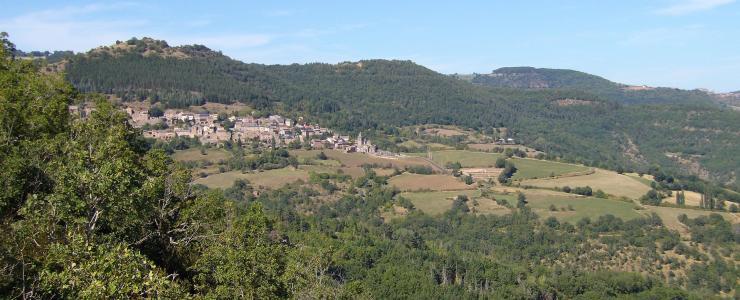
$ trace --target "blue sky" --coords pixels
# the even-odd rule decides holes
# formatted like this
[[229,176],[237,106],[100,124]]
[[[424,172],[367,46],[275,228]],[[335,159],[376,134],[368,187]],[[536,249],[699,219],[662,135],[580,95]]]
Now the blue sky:
[[486,73],[503,66],[528,66],[577,69],[623,83],[686,88],[707,88],[721,92],[740,90],[740,3],[734,0],[576,1],[436,1],[291,1],[128,1],[124,2],[56,1],[3,1],[0,17],[0,31],[7,31],[20,50],[69,50],[82,51],[134,37],[148,36],[166,40],[172,45],[198,43],[223,52],[233,58],[248,62],[275,64],[352,61],[376,58],[411,60],[442,73]]

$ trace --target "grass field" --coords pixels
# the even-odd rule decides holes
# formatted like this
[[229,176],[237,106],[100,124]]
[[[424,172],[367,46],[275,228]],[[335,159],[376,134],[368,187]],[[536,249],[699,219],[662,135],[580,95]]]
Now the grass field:
[[[701,198],[702,195],[696,192],[690,191],[684,191],[685,197],[685,205],[688,206],[698,207],[700,206]],[[670,197],[663,198],[663,202],[674,204],[676,204],[676,199],[675,197],[677,192],[673,190],[673,196],[668,196]]]
[[240,171],[232,171],[213,175],[195,180],[195,184],[203,184],[211,188],[227,188],[232,186],[233,182],[237,179],[246,179],[255,187],[260,187],[258,186],[273,188],[279,187],[287,183],[294,182],[298,180],[308,180],[308,172],[304,170],[287,167],[288,168],[277,169],[254,173],[243,173]]
[[298,169],[303,170],[309,172],[314,171],[312,172],[321,173],[330,173],[332,174],[337,173],[338,168],[330,166],[320,165],[299,165]]
[[740,223],[740,214],[734,213],[736,214],[725,212],[715,212],[703,210],[682,208],[681,208],[650,206],[645,206],[645,212],[655,212],[661,219],[666,227],[676,230],[682,234],[688,234],[687,228],[678,221],[678,216],[685,213],[688,217],[693,218],[704,215],[708,215],[712,213],[717,213],[723,216],[728,221],[734,224]]
[[409,199],[414,205],[418,209],[430,215],[438,215],[443,213],[451,208],[454,198],[458,195],[465,195],[471,198],[480,196],[480,193],[476,190],[468,190],[464,191],[447,191],[425,192],[406,192],[399,194],[399,196]]
[[[463,167],[485,167],[494,166],[497,159],[504,156],[502,154],[494,153],[488,153],[475,151],[459,150],[444,150],[440,151],[432,151],[432,160],[444,167],[447,162],[460,162]],[[413,155],[426,157],[427,153],[418,153]]]
[[[376,164],[384,166],[391,165],[402,169],[406,166],[411,165],[422,165],[429,166],[430,164],[424,160],[418,157],[402,157],[395,159],[377,157],[362,153],[345,153],[341,151],[333,150],[322,150],[329,159],[339,161],[343,167],[359,167],[365,164]],[[321,150],[292,150],[290,153],[300,159],[309,158],[314,159]]]
[[624,173],[624,175],[628,176],[635,179],[640,182],[646,185],[646,186],[650,186],[653,181],[652,179],[652,175],[643,174],[643,177],[639,176],[639,174],[635,173]]
[[400,175],[392,177],[387,184],[395,186],[402,191],[409,191],[430,190],[434,191],[474,189],[476,185],[467,185],[459,179],[449,175],[425,175],[405,173]]
[[[585,217],[589,217],[593,220],[608,213],[625,220],[633,219],[642,216],[639,212],[634,210],[635,204],[616,200],[603,199],[590,197],[579,197],[563,193],[539,190],[526,190],[524,193],[533,211],[544,218],[554,216],[561,221],[569,222],[573,224]],[[567,208],[569,205],[573,207],[574,211],[566,210],[564,211],[560,208]],[[559,211],[550,211],[550,205],[554,205]],[[509,201],[514,205],[516,203]]]
[[224,150],[220,149],[206,149],[206,155],[201,154],[200,149],[188,149],[186,150],[177,151],[173,154],[173,158],[177,161],[199,161],[203,160],[207,161],[216,162],[227,159],[231,157],[230,153]]
[[572,188],[575,187],[590,186],[594,191],[600,189],[609,194],[620,196],[624,196],[633,199],[637,199],[646,193],[650,188],[637,180],[625,175],[621,175],[611,171],[596,169],[594,174],[569,177],[564,177],[552,179],[542,179],[522,180],[522,185],[550,188],[568,186]]
[[447,137],[461,135],[466,135],[466,132],[463,131],[455,128],[428,128],[424,130],[424,133],[430,135],[442,136]]
[[516,158],[511,160],[518,169],[513,176],[513,180],[549,177],[553,175],[557,176],[569,173],[580,172],[584,172],[589,170],[588,167],[570,164],[549,161],[530,159],[522,159]]

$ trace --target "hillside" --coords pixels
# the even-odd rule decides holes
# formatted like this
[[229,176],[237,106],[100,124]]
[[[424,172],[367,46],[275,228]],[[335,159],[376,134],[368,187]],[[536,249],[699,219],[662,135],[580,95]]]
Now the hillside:
[[[40,71],[33,62],[8,58],[0,34],[0,129],[0,183],[0,298],[79,299],[199,298],[220,299],[711,299],[737,296],[740,194],[688,179],[671,177],[654,168],[650,174],[624,173],[564,162],[526,146],[493,142],[509,133],[532,144],[550,145],[577,159],[613,155],[614,133],[627,136],[628,152],[637,160],[654,158],[651,151],[688,150],[699,136],[711,137],[701,144],[730,152],[713,160],[735,160],[733,142],[737,115],[727,110],[668,105],[624,106],[607,101],[585,101],[583,95],[479,87],[444,76],[409,62],[376,60],[336,65],[268,66],[242,64],[202,48],[207,56],[186,54],[179,49],[140,47],[135,42],[112,49],[99,48],[57,66],[72,69],[84,59],[92,72],[118,64],[125,76],[101,72],[83,78],[91,90],[108,83],[123,94],[147,98],[158,106],[185,104],[156,86],[167,86],[170,92],[191,93],[210,101],[241,101],[344,126],[410,149],[403,155],[350,150],[346,144],[276,143],[274,133],[312,128],[261,113],[258,121],[244,115],[234,119],[220,117],[210,108],[227,106],[210,103],[199,108],[214,113],[191,118],[190,107],[154,120],[180,128],[227,128],[227,123],[252,123],[250,131],[269,132],[270,140],[214,143],[184,136],[151,137],[132,110],[125,111],[104,96],[80,93],[62,77]],[[201,86],[194,79],[230,80],[237,85]],[[422,117],[470,126],[428,124],[400,127],[396,124],[429,122]],[[723,154],[707,150],[686,155],[668,151],[674,159]],[[253,87],[258,99],[225,93]],[[70,113],[77,102],[95,107],[83,114]],[[184,83],[171,82],[171,69],[194,73],[179,74]],[[152,109],[146,101],[136,101],[136,109]],[[488,124],[501,115],[503,128]],[[249,81],[234,75],[249,69]],[[136,80],[136,73],[153,82]]]
[[[129,41],[79,54],[65,62],[68,79],[83,92],[99,92],[116,95],[124,100],[145,99],[160,102],[169,107],[182,107],[207,101],[226,103],[239,101],[261,110],[307,116],[329,127],[348,132],[366,131],[391,132],[400,126],[432,123],[456,125],[483,131],[498,127],[511,128],[510,134],[529,145],[570,161],[611,168],[619,166],[644,170],[655,165],[676,174],[695,174],[733,184],[740,165],[732,153],[740,153],[740,120],[736,112],[719,109],[690,97],[697,92],[677,91],[677,101],[648,101],[651,105],[622,105],[622,103],[643,103],[634,97],[619,101],[603,90],[612,85],[608,81],[578,72],[566,79],[541,79],[556,88],[525,89],[506,87],[492,87],[471,83],[438,73],[409,61],[370,60],[341,64],[269,65],[253,64],[236,61],[202,46],[171,47],[164,42],[147,39]],[[638,96],[648,98],[652,91],[640,91]],[[584,99],[589,102],[561,101],[564,99]],[[665,154],[678,152],[678,157]],[[618,90],[626,95],[634,92]]]
[[720,103],[724,104],[731,108],[736,110],[740,110],[740,91],[734,91],[736,92],[724,93],[714,94],[715,99]]
[[474,74],[469,81],[475,84],[493,87],[503,87],[525,89],[566,89],[586,91],[602,98],[625,104],[657,104],[661,103],[680,104],[709,105],[713,104],[712,98],[708,93],[697,90],[690,91],[671,88],[639,86],[630,86],[613,82],[598,76],[573,70],[524,67],[508,67],[496,69],[491,74]]

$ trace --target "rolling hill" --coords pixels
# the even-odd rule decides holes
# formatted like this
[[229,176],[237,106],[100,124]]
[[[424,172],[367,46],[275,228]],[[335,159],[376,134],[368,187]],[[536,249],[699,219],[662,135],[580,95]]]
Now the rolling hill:
[[712,96],[701,90],[684,90],[671,88],[639,86],[630,86],[610,81],[598,76],[573,70],[524,67],[507,67],[497,69],[489,74],[475,74],[468,79],[475,84],[493,87],[503,87],[525,89],[568,89],[585,91],[602,98],[625,104],[654,104],[659,103],[705,105],[713,105]]
[[166,42],[145,38],[134,39],[73,56],[58,64],[64,67],[67,78],[82,92],[98,92],[119,96],[123,101],[146,99],[170,107],[183,107],[208,101],[221,103],[242,102],[261,110],[306,117],[338,130],[349,132],[365,131],[390,132],[401,126],[432,123],[455,125],[483,131],[496,127],[508,127],[513,136],[531,146],[569,161],[610,168],[622,167],[639,170],[658,167],[674,174],[692,174],[734,185],[740,165],[735,156],[740,150],[740,118],[736,112],[716,107],[704,92],[670,89],[632,90],[602,78],[576,71],[523,68],[498,69],[495,76],[477,75],[468,81],[438,73],[410,61],[372,60],[334,64],[317,63],[282,65],[266,65],[240,62],[201,45],[170,47]]

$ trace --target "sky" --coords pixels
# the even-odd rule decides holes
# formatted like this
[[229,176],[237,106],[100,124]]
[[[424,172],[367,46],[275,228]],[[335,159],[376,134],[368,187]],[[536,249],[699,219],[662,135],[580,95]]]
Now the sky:
[[376,58],[410,60],[441,73],[488,73],[499,67],[520,66],[573,69],[601,76],[614,81],[628,84],[675,87],[687,89],[704,88],[719,92],[740,91],[740,0],[689,0],[509,1],[319,1],[28,1],[0,0],[0,31],[7,32],[20,50],[66,50],[83,51],[135,37],[150,37],[166,40],[170,45],[201,44],[241,61],[268,64],[325,62],[332,63]]

